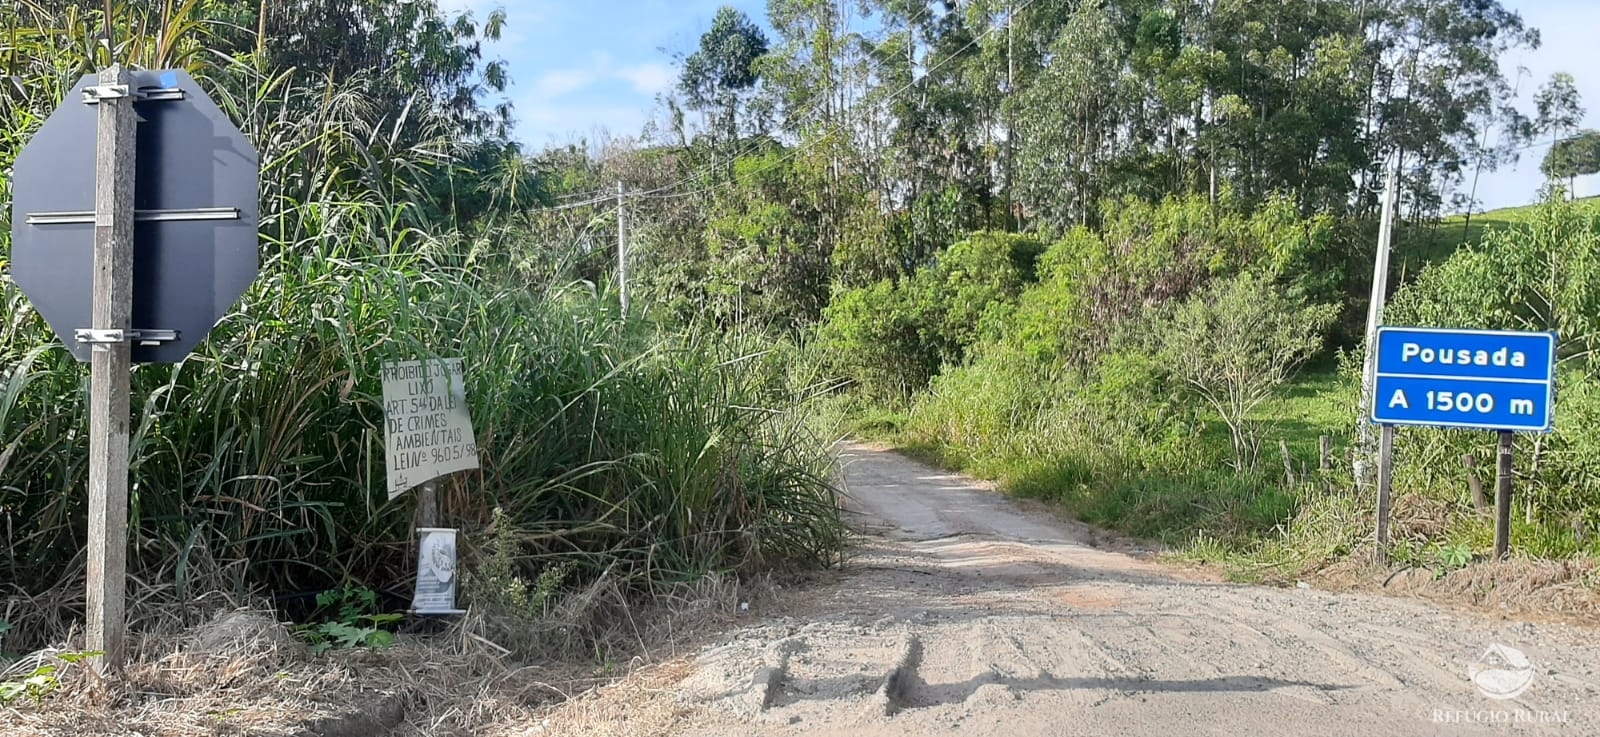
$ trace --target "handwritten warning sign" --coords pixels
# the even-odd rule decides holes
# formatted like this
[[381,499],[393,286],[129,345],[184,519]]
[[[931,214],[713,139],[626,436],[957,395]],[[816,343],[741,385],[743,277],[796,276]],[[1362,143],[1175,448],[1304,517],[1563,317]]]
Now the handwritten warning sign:
[[388,495],[391,500],[411,488],[441,475],[479,467],[479,459],[466,401],[463,361],[457,358],[426,361],[386,362],[382,368],[383,397],[386,417],[386,434]]

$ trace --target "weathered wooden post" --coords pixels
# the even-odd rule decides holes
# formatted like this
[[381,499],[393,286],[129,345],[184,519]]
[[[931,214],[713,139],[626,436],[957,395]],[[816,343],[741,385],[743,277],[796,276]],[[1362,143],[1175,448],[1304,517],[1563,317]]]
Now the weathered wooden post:
[[1497,560],[1509,557],[1510,546],[1512,499],[1514,433],[1502,430],[1498,434],[1498,452],[1496,502],[1496,513],[1494,555]]
[[1379,561],[1387,561],[1389,544],[1389,532],[1391,509],[1393,462],[1393,450],[1395,431],[1394,425],[1384,424],[1381,429],[1378,477],[1378,502],[1376,526],[1376,540]]
[[1484,490],[1482,481],[1477,472],[1477,458],[1475,453],[1467,453],[1462,458],[1464,466],[1467,471],[1467,481],[1474,508],[1480,512],[1488,508],[1489,504]]
[[[103,666],[117,670],[123,663],[128,508],[131,344],[122,340],[94,345],[91,360],[89,459],[86,648],[104,653]],[[97,122],[91,330],[124,332],[131,328],[136,121],[129,73],[117,64],[99,74]]]

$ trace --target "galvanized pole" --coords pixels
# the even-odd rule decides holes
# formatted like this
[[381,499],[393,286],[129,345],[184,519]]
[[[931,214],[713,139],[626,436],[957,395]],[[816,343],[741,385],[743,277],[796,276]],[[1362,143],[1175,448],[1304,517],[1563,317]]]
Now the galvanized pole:
[[[91,360],[88,508],[87,648],[105,653],[101,667],[116,670],[122,667],[124,646],[129,456],[131,343],[126,339],[94,344]],[[98,331],[127,331],[131,328],[136,121],[129,73],[117,64],[99,73],[95,211],[91,329]]]
[[1393,217],[1398,193],[1399,156],[1395,154],[1388,159],[1380,226],[1370,298],[1365,340],[1366,352],[1363,374],[1361,414],[1357,419],[1358,451],[1355,455],[1354,473],[1357,485],[1367,484],[1368,477],[1367,464],[1372,455],[1372,439],[1369,421],[1374,400],[1377,331],[1381,325],[1386,299]]
[[618,233],[618,276],[621,310],[625,318],[629,308],[629,298],[627,280],[628,276],[627,265],[627,211],[625,201],[625,190],[623,182],[617,181]]

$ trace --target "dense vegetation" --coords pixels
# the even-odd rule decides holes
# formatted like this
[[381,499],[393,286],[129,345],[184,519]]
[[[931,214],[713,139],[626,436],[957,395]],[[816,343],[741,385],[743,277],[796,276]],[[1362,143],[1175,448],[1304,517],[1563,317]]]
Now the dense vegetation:
[[[149,67],[181,65],[197,77],[261,150],[262,171],[261,276],[197,352],[178,365],[141,365],[134,370],[130,567],[134,616],[148,616],[150,605],[186,604],[218,587],[233,597],[272,592],[292,612],[307,613],[316,592],[350,585],[390,592],[386,608],[405,604],[414,524],[411,496],[387,500],[379,366],[384,360],[463,356],[482,470],[453,476],[442,487],[444,520],[468,531],[469,548],[492,531],[498,579],[471,592],[515,592],[543,575],[543,587],[581,584],[603,574],[635,592],[704,575],[791,562],[828,563],[841,542],[827,446],[797,411],[814,391],[801,365],[783,361],[782,344],[756,335],[628,320],[613,298],[541,254],[573,244],[536,245],[518,213],[549,198],[488,104],[502,73],[480,61],[479,42],[497,33],[504,19],[443,18],[427,2],[354,5],[394,24],[324,17],[348,3],[271,4],[276,19],[238,18],[233,3],[133,4],[118,15],[119,60]],[[86,369],[71,359],[5,274],[9,220],[0,237],[0,304],[0,595],[10,651],[61,635],[82,610],[87,468]],[[13,88],[0,95],[0,200],[10,190],[10,161],[78,77],[106,60],[92,43],[102,17],[74,4],[0,7],[0,56]],[[326,39],[243,34],[260,23],[334,34]],[[389,64],[397,47],[411,64]]]
[[[1468,294],[1462,284],[1529,284],[1543,266],[1577,269],[1590,215],[1553,203],[1525,227],[1441,216],[1472,203],[1467,181],[1542,144],[1552,184],[1590,172],[1582,103],[1570,74],[1542,82],[1531,110],[1518,110],[1499,68],[1506,51],[1537,46],[1539,35],[1499,3],[1323,0],[1270,4],[1108,0],[1082,3],[771,0],[766,28],[725,7],[684,62],[679,91],[642,139],[610,140],[600,157],[548,154],[575,198],[622,179],[639,220],[637,282],[658,314],[798,336],[825,367],[852,382],[835,403],[854,426],[1026,492],[1056,499],[1092,521],[1177,542],[1202,555],[1247,555],[1314,566],[1362,546],[1371,528],[1371,494],[1351,476],[1361,348],[1384,162],[1397,161],[1400,202],[1388,322],[1559,329],[1572,352],[1563,358],[1562,421],[1555,435],[1523,438],[1518,549],[1539,556],[1565,556],[1596,545],[1594,485],[1583,476],[1590,306],[1579,270],[1539,288]],[[1443,547],[1482,554],[1488,529],[1469,498],[1461,454],[1474,447],[1486,464],[1488,435],[1418,430],[1401,441],[1401,558],[1422,560]],[[1482,272],[1513,242],[1528,272]],[[552,232],[581,233],[591,221],[536,214]],[[1321,470],[1320,435],[1334,442],[1328,470]]]
[[[1593,368],[1597,215],[1554,191],[1530,223],[1498,228],[1440,218],[1472,197],[1461,185],[1539,141],[1553,144],[1543,169],[1557,183],[1594,168],[1572,77],[1558,74],[1540,87],[1533,111],[1516,110],[1499,64],[1506,51],[1537,45],[1537,32],[1496,1],[1306,0],[1278,3],[1153,0],[769,0],[764,24],[725,7],[682,62],[679,84],[642,135],[526,152],[508,138],[515,112],[497,100],[508,70],[481,52],[513,16],[444,18],[431,2],[172,3],[132,0],[117,15],[118,58],[151,67],[181,65],[200,77],[263,151],[263,277],[190,361],[136,371],[135,550],[141,576],[183,587],[198,566],[213,566],[233,586],[309,592],[353,580],[378,585],[403,581],[410,502],[384,502],[375,367],[385,358],[464,354],[485,468],[451,482],[446,513],[467,529],[497,528],[501,575],[531,581],[543,571],[622,572],[641,586],[782,559],[828,560],[840,543],[820,419],[835,417],[1026,493],[1057,500],[1089,520],[1216,554],[1316,565],[1361,547],[1373,513],[1348,464],[1383,162],[1398,161],[1401,206],[1390,322],[1560,330],[1563,337],[1559,431],[1528,438],[1518,547],[1537,556],[1597,552]],[[9,283],[0,278],[0,513],[8,524],[0,574],[46,625],[73,612],[83,513],[83,377]],[[6,196],[10,160],[75,78],[105,62],[99,12],[56,0],[0,8],[0,198]],[[1459,456],[1490,441],[1464,432],[1418,431],[1401,435],[1401,557],[1484,551],[1487,526],[1471,506]],[[614,244],[618,205],[628,210],[632,315],[618,310]],[[1336,440],[1333,468],[1318,471],[1318,435]]]

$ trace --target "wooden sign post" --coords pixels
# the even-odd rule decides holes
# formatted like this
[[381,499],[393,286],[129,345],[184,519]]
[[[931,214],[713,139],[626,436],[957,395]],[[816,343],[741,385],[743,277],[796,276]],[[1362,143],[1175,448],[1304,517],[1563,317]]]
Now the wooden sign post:
[[1509,557],[1511,531],[1510,526],[1512,510],[1513,472],[1513,449],[1514,433],[1510,431],[1499,431],[1498,436],[1495,539],[1494,544],[1494,557],[1498,560]]
[[63,101],[16,154],[11,207],[10,277],[76,360],[90,365],[87,550],[86,647],[103,653],[96,667],[121,667],[124,647],[130,424],[130,372],[133,364],[181,362],[210,332],[254,280],[259,268],[259,162],[255,148],[185,70],[129,69],[114,65],[79,79]]
[[[94,345],[91,360],[88,509],[87,649],[104,652],[101,668],[121,668],[124,648],[129,456],[131,345],[125,340]],[[92,330],[126,331],[131,327],[136,120],[128,72],[117,65],[99,73],[97,152],[93,256]]]
[[1376,529],[1376,541],[1379,560],[1386,562],[1389,548],[1389,526],[1392,502],[1393,466],[1393,455],[1396,426],[1386,424],[1381,427],[1380,450],[1378,472],[1378,502]]

